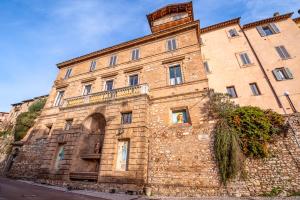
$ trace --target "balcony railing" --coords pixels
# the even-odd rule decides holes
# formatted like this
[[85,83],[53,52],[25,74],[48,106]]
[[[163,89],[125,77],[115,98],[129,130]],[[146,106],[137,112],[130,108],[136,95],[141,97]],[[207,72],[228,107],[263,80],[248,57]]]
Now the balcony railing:
[[144,94],[148,94],[149,90],[149,88],[147,84],[142,84],[140,85],[127,87],[116,89],[109,91],[105,91],[97,93],[75,97],[65,99],[63,104],[62,107],[67,108],[65,107],[70,107],[87,104],[92,103],[96,103],[119,98],[130,97],[139,95]]

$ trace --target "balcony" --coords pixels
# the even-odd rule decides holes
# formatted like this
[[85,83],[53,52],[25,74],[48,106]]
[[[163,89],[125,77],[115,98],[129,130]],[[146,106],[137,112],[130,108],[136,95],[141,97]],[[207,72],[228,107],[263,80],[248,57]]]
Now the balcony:
[[110,91],[105,91],[88,95],[75,97],[65,99],[63,104],[62,107],[65,108],[83,105],[87,104],[98,103],[106,101],[111,100],[122,98],[131,97],[149,93],[149,88],[147,84],[142,84],[140,85],[127,87],[115,89]]

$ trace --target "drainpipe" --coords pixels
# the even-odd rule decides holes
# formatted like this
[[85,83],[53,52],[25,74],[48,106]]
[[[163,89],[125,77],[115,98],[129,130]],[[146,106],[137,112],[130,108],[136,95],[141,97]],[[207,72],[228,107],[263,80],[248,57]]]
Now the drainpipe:
[[238,22],[238,24],[249,45],[255,57],[258,62],[260,68],[263,73],[265,78],[266,78],[268,84],[274,96],[279,107],[279,108],[283,108],[282,104],[272,84],[265,70],[262,65],[262,64],[251,43],[244,30]]

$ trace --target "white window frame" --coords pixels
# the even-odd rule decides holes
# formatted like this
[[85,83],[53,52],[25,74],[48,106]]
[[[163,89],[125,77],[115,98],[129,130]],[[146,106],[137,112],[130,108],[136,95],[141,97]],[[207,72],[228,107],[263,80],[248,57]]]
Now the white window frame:
[[108,79],[104,81],[104,90],[107,91],[111,91],[111,90],[107,90],[107,83],[108,81],[112,81],[112,90],[115,90],[114,89],[114,79]]
[[[83,90],[82,95],[88,95],[92,93],[92,84],[86,84],[83,86]],[[88,93],[86,93],[87,89],[86,91],[88,85],[89,87],[90,85],[90,92]]]
[[239,53],[239,57],[241,61],[242,65],[247,66],[247,65],[251,65],[252,63],[249,56],[247,52],[241,52],[243,53]]
[[[169,81],[169,85],[176,86],[176,85],[180,85],[184,83],[183,75],[182,66],[181,64],[172,64],[174,65],[170,65],[168,68]],[[176,83],[172,84],[171,72],[170,69],[176,67],[179,66],[181,75],[181,79],[180,83],[177,83],[177,77],[174,78],[175,82]]]
[[131,55],[131,60],[138,60],[140,57],[140,49],[138,48],[136,48],[132,50]]
[[[168,38],[166,45],[167,51],[175,51],[178,47],[177,43],[176,38],[170,38],[169,40]],[[170,47],[169,45],[170,43]]]
[[[57,90],[56,96],[54,102],[53,106],[54,104],[54,108],[55,107],[61,106],[63,102],[63,98],[65,91],[63,90],[59,90],[58,92]],[[59,97],[62,92],[62,94],[60,98]]]
[[111,55],[109,61],[109,67],[112,67],[117,65],[117,55],[115,54],[113,55]]
[[91,72],[95,71],[97,63],[96,59],[95,61],[94,59],[92,62],[91,60],[90,67],[90,72]]
[[65,74],[64,79],[68,79],[70,77],[72,72],[72,68],[68,68]]
[[131,85],[130,82],[130,77],[135,76],[137,76],[138,80],[137,86],[138,85],[140,84],[140,78],[138,73],[133,73],[135,74],[129,74],[128,77],[128,86],[134,86],[136,85]]

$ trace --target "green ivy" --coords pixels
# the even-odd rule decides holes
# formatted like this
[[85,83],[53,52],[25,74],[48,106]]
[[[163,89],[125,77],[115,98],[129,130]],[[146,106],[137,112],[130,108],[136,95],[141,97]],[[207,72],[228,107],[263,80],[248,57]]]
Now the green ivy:
[[24,112],[17,116],[16,123],[14,133],[14,137],[15,141],[19,141],[23,139],[26,135],[29,129],[34,125],[35,121],[35,120],[40,114],[40,112],[44,106],[46,102],[46,99],[42,99],[38,100],[34,103],[28,108],[28,112]]
[[239,173],[243,172],[244,161],[243,157],[263,158],[268,156],[268,143],[274,140],[275,136],[286,131],[288,127],[285,124],[283,116],[271,110],[264,110],[258,107],[246,106],[242,107],[234,104],[226,94],[216,93],[209,91],[207,95],[209,99],[207,105],[209,117],[217,118],[217,122],[214,130],[215,136],[214,145],[215,153],[218,164],[222,182],[225,184],[229,179],[234,177]]

